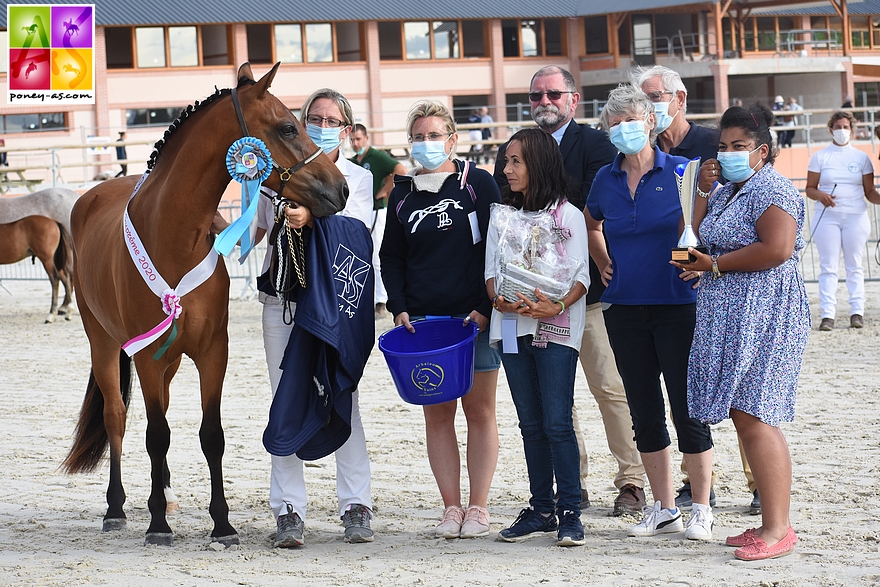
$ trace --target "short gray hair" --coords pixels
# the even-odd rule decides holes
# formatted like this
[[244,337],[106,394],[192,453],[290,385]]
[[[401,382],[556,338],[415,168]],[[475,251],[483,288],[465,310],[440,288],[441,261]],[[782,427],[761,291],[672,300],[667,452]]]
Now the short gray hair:
[[669,68],[660,65],[656,65],[647,69],[641,68],[637,68],[632,75],[632,80],[634,84],[640,88],[648,80],[658,76],[661,77],[665,90],[675,92],[681,91],[687,94],[687,90],[679,74],[675,71]]
[[645,117],[650,113],[654,112],[653,104],[643,91],[637,86],[631,83],[625,83],[610,91],[608,95],[608,99],[600,115],[600,125],[606,132],[610,130],[609,120],[611,116],[628,116],[633,115]]
[[562,76],[567,91],[574,92],[579,92],[576,81],[571,73],[565,69],[555,65],[550,65],[541,68],[533,75],[530,81],[530,91],[534,83],[534,80],[539,77],[549,76],[558,74]]

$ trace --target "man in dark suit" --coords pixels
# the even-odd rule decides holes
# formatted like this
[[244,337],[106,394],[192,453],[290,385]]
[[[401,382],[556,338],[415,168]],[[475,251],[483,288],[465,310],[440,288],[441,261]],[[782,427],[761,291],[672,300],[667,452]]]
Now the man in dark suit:
[[[599,405],[609,447],[619,466],[614,482],[619,491],[614,503],[614,514],[638,513],[645,504],[645,471],[635,445],[631,418],[624,390],[607,336],[599,298],[605,289],[598,269],[590,258],[589,262],[591,283],[587,295],[586,323],[580,355],[580,361],[591,392]],[[580,97],[574,77],[567,70],[554,66],[547,66],[536,72],[531,81],[529,97],[532,117],[541,129],[554,137],[559,144],[565,167],[576,190],[570,202],[583,211],[595,175],[600,168],[612,162],[618,152],[605,133],[573,121]],[[577,409],[573,409],[573,420],[581,454],[582,501],[581,508],[590,507],[586,484],[588,459],[577,415]],[[504,172],[506,144],[499,148],[493,175],[500,186],[508,184]],[[602,238],[593,239],[591,234],[590,248],[607,246]]]

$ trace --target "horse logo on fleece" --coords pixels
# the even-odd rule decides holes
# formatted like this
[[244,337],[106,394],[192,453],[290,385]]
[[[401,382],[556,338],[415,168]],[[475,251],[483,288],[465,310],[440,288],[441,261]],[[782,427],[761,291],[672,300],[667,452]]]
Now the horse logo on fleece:
[[340,311],[344,311],[351,318],[354,314],[354,309],[358,308],[367,278],[371,269],[371,265],[358,257],[346,247],[340,244],[335,255],[333,266],[334,278],[337,282],[337,296],[348,304],[347,308],[340,304]]

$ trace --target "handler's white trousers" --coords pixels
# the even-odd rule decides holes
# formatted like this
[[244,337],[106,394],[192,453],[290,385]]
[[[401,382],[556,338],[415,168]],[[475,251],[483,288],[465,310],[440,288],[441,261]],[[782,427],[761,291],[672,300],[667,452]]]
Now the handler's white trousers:
[[849,295],[850,314],[864,314],[865,304],[864,274],[862,262],[870,229],[868,213],[848,213],[838,212],[831,208],[825,208],[824,213],[814,214],[812,229],[813,239],[817,247],[820,259],[819,290],[821,318],[834,318],[836,311],[836,295],[840,254],[842,249],[846,273],[846,282]]
[[371,233],[373,247],[372,262],[374,269],[374,276],[375,290],[374,300],[376,304],[387,302],[388,296],[383,282],[381,278],[381,266],[379,256],[381,246],[385,230],[387,213],[387,208],[378,209],[373,211],[373,227]]
[[[340,517],[351,505],[360,504],[372,509],[370,464],[366,444],[364,430],[358,406],[359,391],[355,391],[352,402],[351,435],[344,445],[335,452],[337,493]],[[273,455],[271,459],[270,506],[275,518],[287,512],[286,503],[290,504],[301,519],[306,520],[307,500],[303,461],[295,455],[281,457]],[[283,306],[279,298],[260,293],[260,300],[263,304],[262,323],[264,345],[273,397],[278,387],[282,373],[280,367],[293,325],[286,325],[283,321]]]

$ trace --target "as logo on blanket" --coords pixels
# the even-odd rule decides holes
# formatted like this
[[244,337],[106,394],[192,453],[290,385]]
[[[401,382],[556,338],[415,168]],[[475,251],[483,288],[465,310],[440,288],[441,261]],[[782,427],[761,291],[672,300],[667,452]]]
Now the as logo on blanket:
[[350,318],[354,317],[364,291],[368,275],[372,269],[370,263],[360,258],[344,245],[339,243],[333,263],[333,272],[337,295],[340,301],[338,305],[339,311]]

